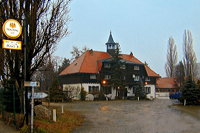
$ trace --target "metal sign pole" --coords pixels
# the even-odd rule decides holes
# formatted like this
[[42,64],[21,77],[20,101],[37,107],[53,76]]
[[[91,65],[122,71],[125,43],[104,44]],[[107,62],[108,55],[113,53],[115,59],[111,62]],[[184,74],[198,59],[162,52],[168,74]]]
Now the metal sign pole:
[[32,87],[32,96],[31,109],[31,133],[33,133],[33,123],[34,119],[33,121],[34,117],[33,119],[34,115],[34,87]]

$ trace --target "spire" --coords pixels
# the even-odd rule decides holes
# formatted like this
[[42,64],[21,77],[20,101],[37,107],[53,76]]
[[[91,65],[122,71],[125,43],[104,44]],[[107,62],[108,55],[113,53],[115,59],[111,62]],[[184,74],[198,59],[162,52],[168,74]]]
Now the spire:
[[107,43],[115,43],[113,39],[111,31],[110,30],[110,35]]

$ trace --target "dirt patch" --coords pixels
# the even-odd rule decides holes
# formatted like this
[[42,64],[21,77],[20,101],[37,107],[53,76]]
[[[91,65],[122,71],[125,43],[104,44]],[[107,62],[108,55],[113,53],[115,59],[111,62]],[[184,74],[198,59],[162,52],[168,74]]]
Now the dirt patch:
[[108,111],[109,109],[109,107],[107,106],[102,106],[98,109],[100,109],[100,111]]

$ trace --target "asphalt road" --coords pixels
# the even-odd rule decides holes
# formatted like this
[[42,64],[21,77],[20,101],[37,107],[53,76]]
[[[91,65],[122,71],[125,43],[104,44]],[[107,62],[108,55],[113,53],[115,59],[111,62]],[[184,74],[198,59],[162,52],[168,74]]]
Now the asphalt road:
[[[185,112],[181,108],[183,107],[177,107],[173,105],[171,100],[156,100],[154,101],[113,101],[91,102],[76,102],[68,103],[64,104],[64,109],[80,112],[85,118],[85,122],[79,127],[72,132],[77,133],[200,133],[200,117],[196,117],[200,115],[200,107],[190,109],[190,107],[184,108]],[[192,115],[186,111],[193,112],[193,110],[198,114],[194,113]]]

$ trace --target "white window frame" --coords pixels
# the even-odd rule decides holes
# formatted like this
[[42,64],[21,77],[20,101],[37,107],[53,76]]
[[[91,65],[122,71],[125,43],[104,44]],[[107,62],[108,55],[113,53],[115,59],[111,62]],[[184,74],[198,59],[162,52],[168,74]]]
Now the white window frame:
[[111,75],[105,75],[105,79],[111,79]]
[[151,92],[151,87],[145,87],[145,92],[146,94],[150,94]]
[[140,76],[138,75],[136,75],[134,79],[134,81],[139,81],[140,80]]
[[134,70],[138,70],[136,71],[140,70],[140,67],[139,66],[134,66]]
[[91,74],[90,77],[90,79],[97,79],[96,75],[95,74]]

